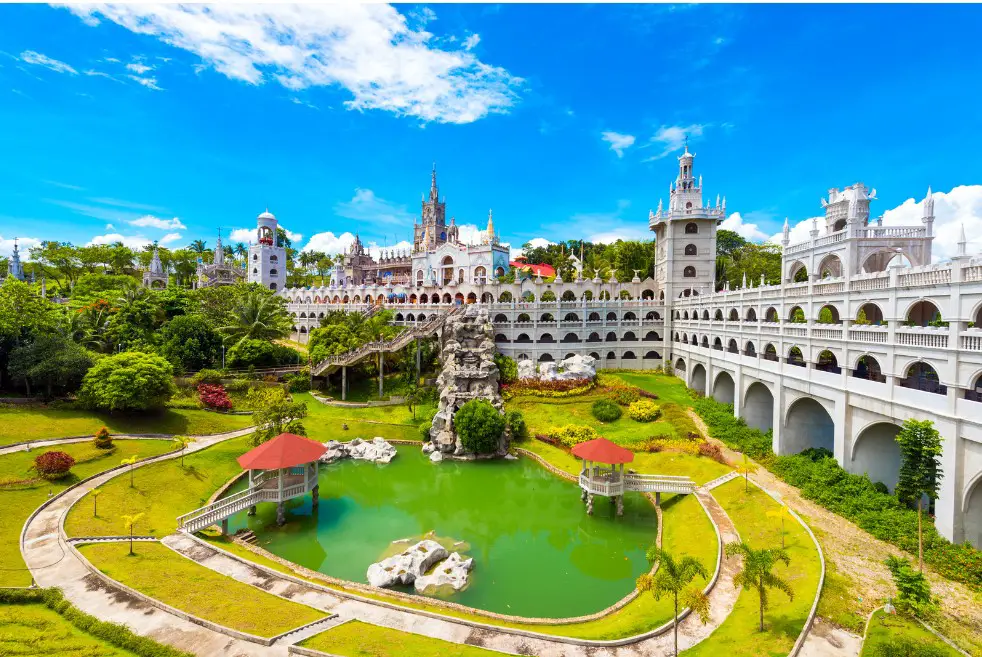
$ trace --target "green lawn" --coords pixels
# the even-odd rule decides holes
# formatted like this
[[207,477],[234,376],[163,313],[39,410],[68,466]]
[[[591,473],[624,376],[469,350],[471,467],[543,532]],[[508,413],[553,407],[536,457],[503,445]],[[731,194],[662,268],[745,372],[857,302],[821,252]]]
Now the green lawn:
[[261,637],[271,637],[327,616],[325,612],[289,601],[215,572],[157,543],[136,543],[134,556],[128,555],[128,545],[123,543],[80,545],[79,550],[93,565],[113,579],[185,612],[234,629]]
[[[295,400],[307,402],[308,415],[304,420],[304,425],[310,438],[324,442],[331,440],[349,441],[354,438],[370,439],[379,436],[387,439],[420,440],[417,426],[407,406],[403,405],[357,408],[330,406],[314,399],[308,392],[294,395]],[[342,425],[347,425],[348,429],[343,429]]]
[[154,433],[178,435],[198,435],[224,432],[243,428],[251,425],[251,416],[224,415],[196,409],[168,409],[158,413],[106,414],[68,408],[53,408],[40,405],[0,405],[0,446],[30,440],[38,440],[74,436],[93,435],[104,425],[114,434],[147,434]]
[[675,376],[643,372],[622,372],[612,374],[627,383],[657,394],[662,401],[677,403],[685,407],[692,406],[692,399],[683,381]]
[[223,484],[242,470],[235,459],[251,449],[250,435],[222,442],[185,457],[183,467],[179,458],[138,468],[133,472],[134,486],[130,487],[130,475],[120,476],[102,486],[98,501],[98,518],[92,515],[91,492],[72,508],[64,522],[68,536],[93,536],[116,535],[123,533],[122,514],[145,513],[134,529],[136,534],[162,537],[176,530],[176,518],[205,504],[210,496]]
[[[392,374],[384,376],[383,397],[378,396],[378,377],[363,377],[355,379],[349,370],[348,389],[345,401],[353,402],[380,401],[388,400],[393,396],[401,396],[405,394],[407,385],[401,374]],[[325,390],[325,395],[341,400],[340,378],[338,383]]]
[[21,656],[108,657],[129,657],[135,653],[117,648],[78,629],[59,614],[40,603],[27,604],[0,604],[0,655],[7,657]]
[[[949,646],[915,620],[896,615],[887,614],[882,610],[874,613],[869,625],[860,657],[873,657],[884,653],[877,652],[880,647],[900,639],[907,639],[923,649],[925,657],[959,657],[960,653]],[[928,652],[931,648],[935,652]]]
[[359,621],[349,621],[301,642],[302,647],[326,652],[343,657],[401,657],[410,655],[414,657],[490,657],[501,653],[463,644],[459,644],[364,623]]
[[[689,476],[697,484],[703,484],[731,471],[730,467],[705,457],[675,452],[659,452],[657,453],[636,453],[634,460],[628,467],[641,473],[680,476]],[[581,462],[566,451],[534,439],[530,439],[514,445],[535,453],[563,470],[572,474],[579,474],[581,467]]]
[[[95,449],[90,443],[72,443],[59,446],[58,450],[72,455],[77,461],[70,476],[59,481],[31,480],[35,475],[30,469],[36,456],[53,448],[41,448],[26,452],[22,451],[0,456],[0,481],[24,481],[0,486],[0,506],[5,512],[4,520],[0,525],[0,561],[5,569],[26,568],[22,560],[19,547],[20,532],[29,515],[49,497],[81,479],[85,478],[119,465],[121,460],[133,456],[150,457],[174,450],[175,444],[168,440],[115,440],[116,449],[110,452]],[[25,570],[0,570],[0,586],[25,586],[31,583],[30,574]],[[91,513],[91,507],[84,504],[84,510]]]
[[[780,591],[769,591],[770,607],[765,613],[765,632],[758,631],[759,618],[758,597],[755,590],[742,589],[731,614],[709,637],[683,654],[689,657],[706,657],[724,654],[728,657],[758,657],[764,655],[787,655],[803,627],[817,590],[821,569],[818,553],[809,535],[796,520],[785,520],[785,541],[791,559],[789,567],[778,563],[773,572],[790,583],[795,594],[792,602]],[[738,478],[713,490],[713,494],[730,517],[743,540],[755,548],[781,546],[781,524],[779,519],[767,517],[766,512],[780,507],[776,502],[752,483],[749,492],[744,491],[744,481]]]

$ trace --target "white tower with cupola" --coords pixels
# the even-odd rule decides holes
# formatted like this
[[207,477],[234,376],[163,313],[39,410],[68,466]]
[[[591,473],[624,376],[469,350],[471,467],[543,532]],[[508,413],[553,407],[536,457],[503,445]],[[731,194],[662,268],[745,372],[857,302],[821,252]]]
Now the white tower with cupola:
[[248,278],[249,283],[258,283],[272,290],[279,291],[286,286],[287,266],[286,248],[279,245],[278,232],[278,225],[276,217],[267,210],[257,216],[257,229],[256,242],[249,245]]
[[695,155],[689,152],[686,144],[684,152],[679,158],[679,170],[676,180],[670,184],[667,211],[660,199],[657,212],[649,212],[649,227],[656,237],[655,274],[656,284],[666,300],[674,298],[708,294],[715,290],[716,232],[718,223],[724,219],[726,201],[717,196],[715,206],[704,204],[702,178],[695,176],[693,164]]

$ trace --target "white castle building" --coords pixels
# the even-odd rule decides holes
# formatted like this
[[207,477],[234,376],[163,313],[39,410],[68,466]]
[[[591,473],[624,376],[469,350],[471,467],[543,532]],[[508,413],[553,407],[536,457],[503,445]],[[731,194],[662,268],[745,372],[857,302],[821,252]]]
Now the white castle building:
[[931,419],[944,437],[942,493],[934,506],[937,530],[950,540],[982,546],[982,257],[967,255],[964,235],[951,262],[932,264],[933,200],[929,191],[920,225],[888,228],[869,218],[874,193],[860,183],[828,194],[824,232],[814,225],[807,241],[792,245],[785,227],[782,282],[770,286],[746,281],[737,289],[714,290],[717,224],[725,217],[725,200],[708,207],[693,167],[695,156],[685,149],[667,206],[649,214],[649,226],[656,236],[655,276],[623,283],[581,277],[571,281],[531,279],[509,285],[493,277],[446,275],[441,259],[415,268],[412,283],[380,282],[282,290],[301,341],[330,309],[363,309],[379,303],[394,310],[396,322],[417,325],[461,302],[488,305],[500,351],[518,360],[557,361],[574,354],[592,355],[603,367],[649,369],[670,365],[690,387],[734,406],[734,413],[756,428],[773,431],[773,451],[784,455],[812,447],[828,448],[847,471],[868,475],[892,488],[896,483],[901,455],[893,438],[905,418]]
[[278,224],[274,215],[267,209],[257,217],[257,225],[256,242],[249,245],[249,249],[247,269],[248,283],[258,283],[272,290],[284,290],[287,276],[287,266],[286,249],[279,244],[277,232]]

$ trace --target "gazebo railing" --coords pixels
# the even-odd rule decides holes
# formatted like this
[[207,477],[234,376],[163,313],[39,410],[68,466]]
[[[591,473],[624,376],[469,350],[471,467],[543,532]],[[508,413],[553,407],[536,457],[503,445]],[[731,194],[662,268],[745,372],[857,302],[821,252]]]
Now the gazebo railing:
[[258,490],[253,488],[242,491],[178,517],[178,528],[192,533],[215,523],[270,497],[275,501],[278,490]]
[[689,477],[661,475],[626,473],[624,477],[625,490],[641,492],[658,492],[688,494],[694,492],[695,484]]

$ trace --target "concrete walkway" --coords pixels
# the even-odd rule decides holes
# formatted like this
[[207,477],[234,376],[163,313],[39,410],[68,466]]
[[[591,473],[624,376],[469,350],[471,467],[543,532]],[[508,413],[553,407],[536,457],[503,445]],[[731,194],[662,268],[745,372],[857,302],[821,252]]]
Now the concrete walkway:
[[[202,656],[250,657],[254,655],[286,656],[286,641],[268,647],[238,639],[198,625],[135,599],[122,589],[107,585],[88,570],[80,558],[68,549],[62,525],[69,508],[92,488],[99,487],[126,470],[116,470],[99,476],[67,492],[27,522],[21,551],[39,586],[60,586],[67,599],[84,611],[105,620],[126,624],[135,632]],[[574,645],[545,637],[524,637],[491,626],[477,627],[449,619],[437,619],[402,609],[393,609],[368,601],[342,597],[329,589],[310,584],[300,584],[270,570],[232,558],[181,533],[164,538],[163,543],[208,568],[271,593],[337,615],[337,622],[350,619],[454,642],[473,645],[509,653],[550,657],[663,657],[673,654],[672,631],[625,646]],[[692,614],[679,624],[679,650],[683,650],[707,638],[731,612],[739,592],[732,584],[739,562],[736,558],[723,558],[718,582],[710,593],[710,621],[705,626]],[[740,540],[731,521],[709,492],[698,488],[696,493],[718,527],[723,543]],[[251,433],[251,428],[225,434],[198,438],[186,451],[192,453],[228,439]],[[141,465],[180,457],[174,453],[148,460]]]
[[[94,441],[92,436],[39,440],[26,443],[21,443],[0,447],[0,456],[22,451],[27,451],[28,447],[33,451],[40,448],[74,443],[89,442]],[[143,436],[120,434],[112,434],[112,440],[172,440],[173,436],[164,435],[152,436]],[[214,438],[229,437],[229,434],[216,434],[207,438]],[[249,434],[253,429],[250,427],[234,433],[240,434],[244,431]],[[204,437],[195,437],[195,441],[204,439]],[[189,447],[187,453],[192,452]]]

